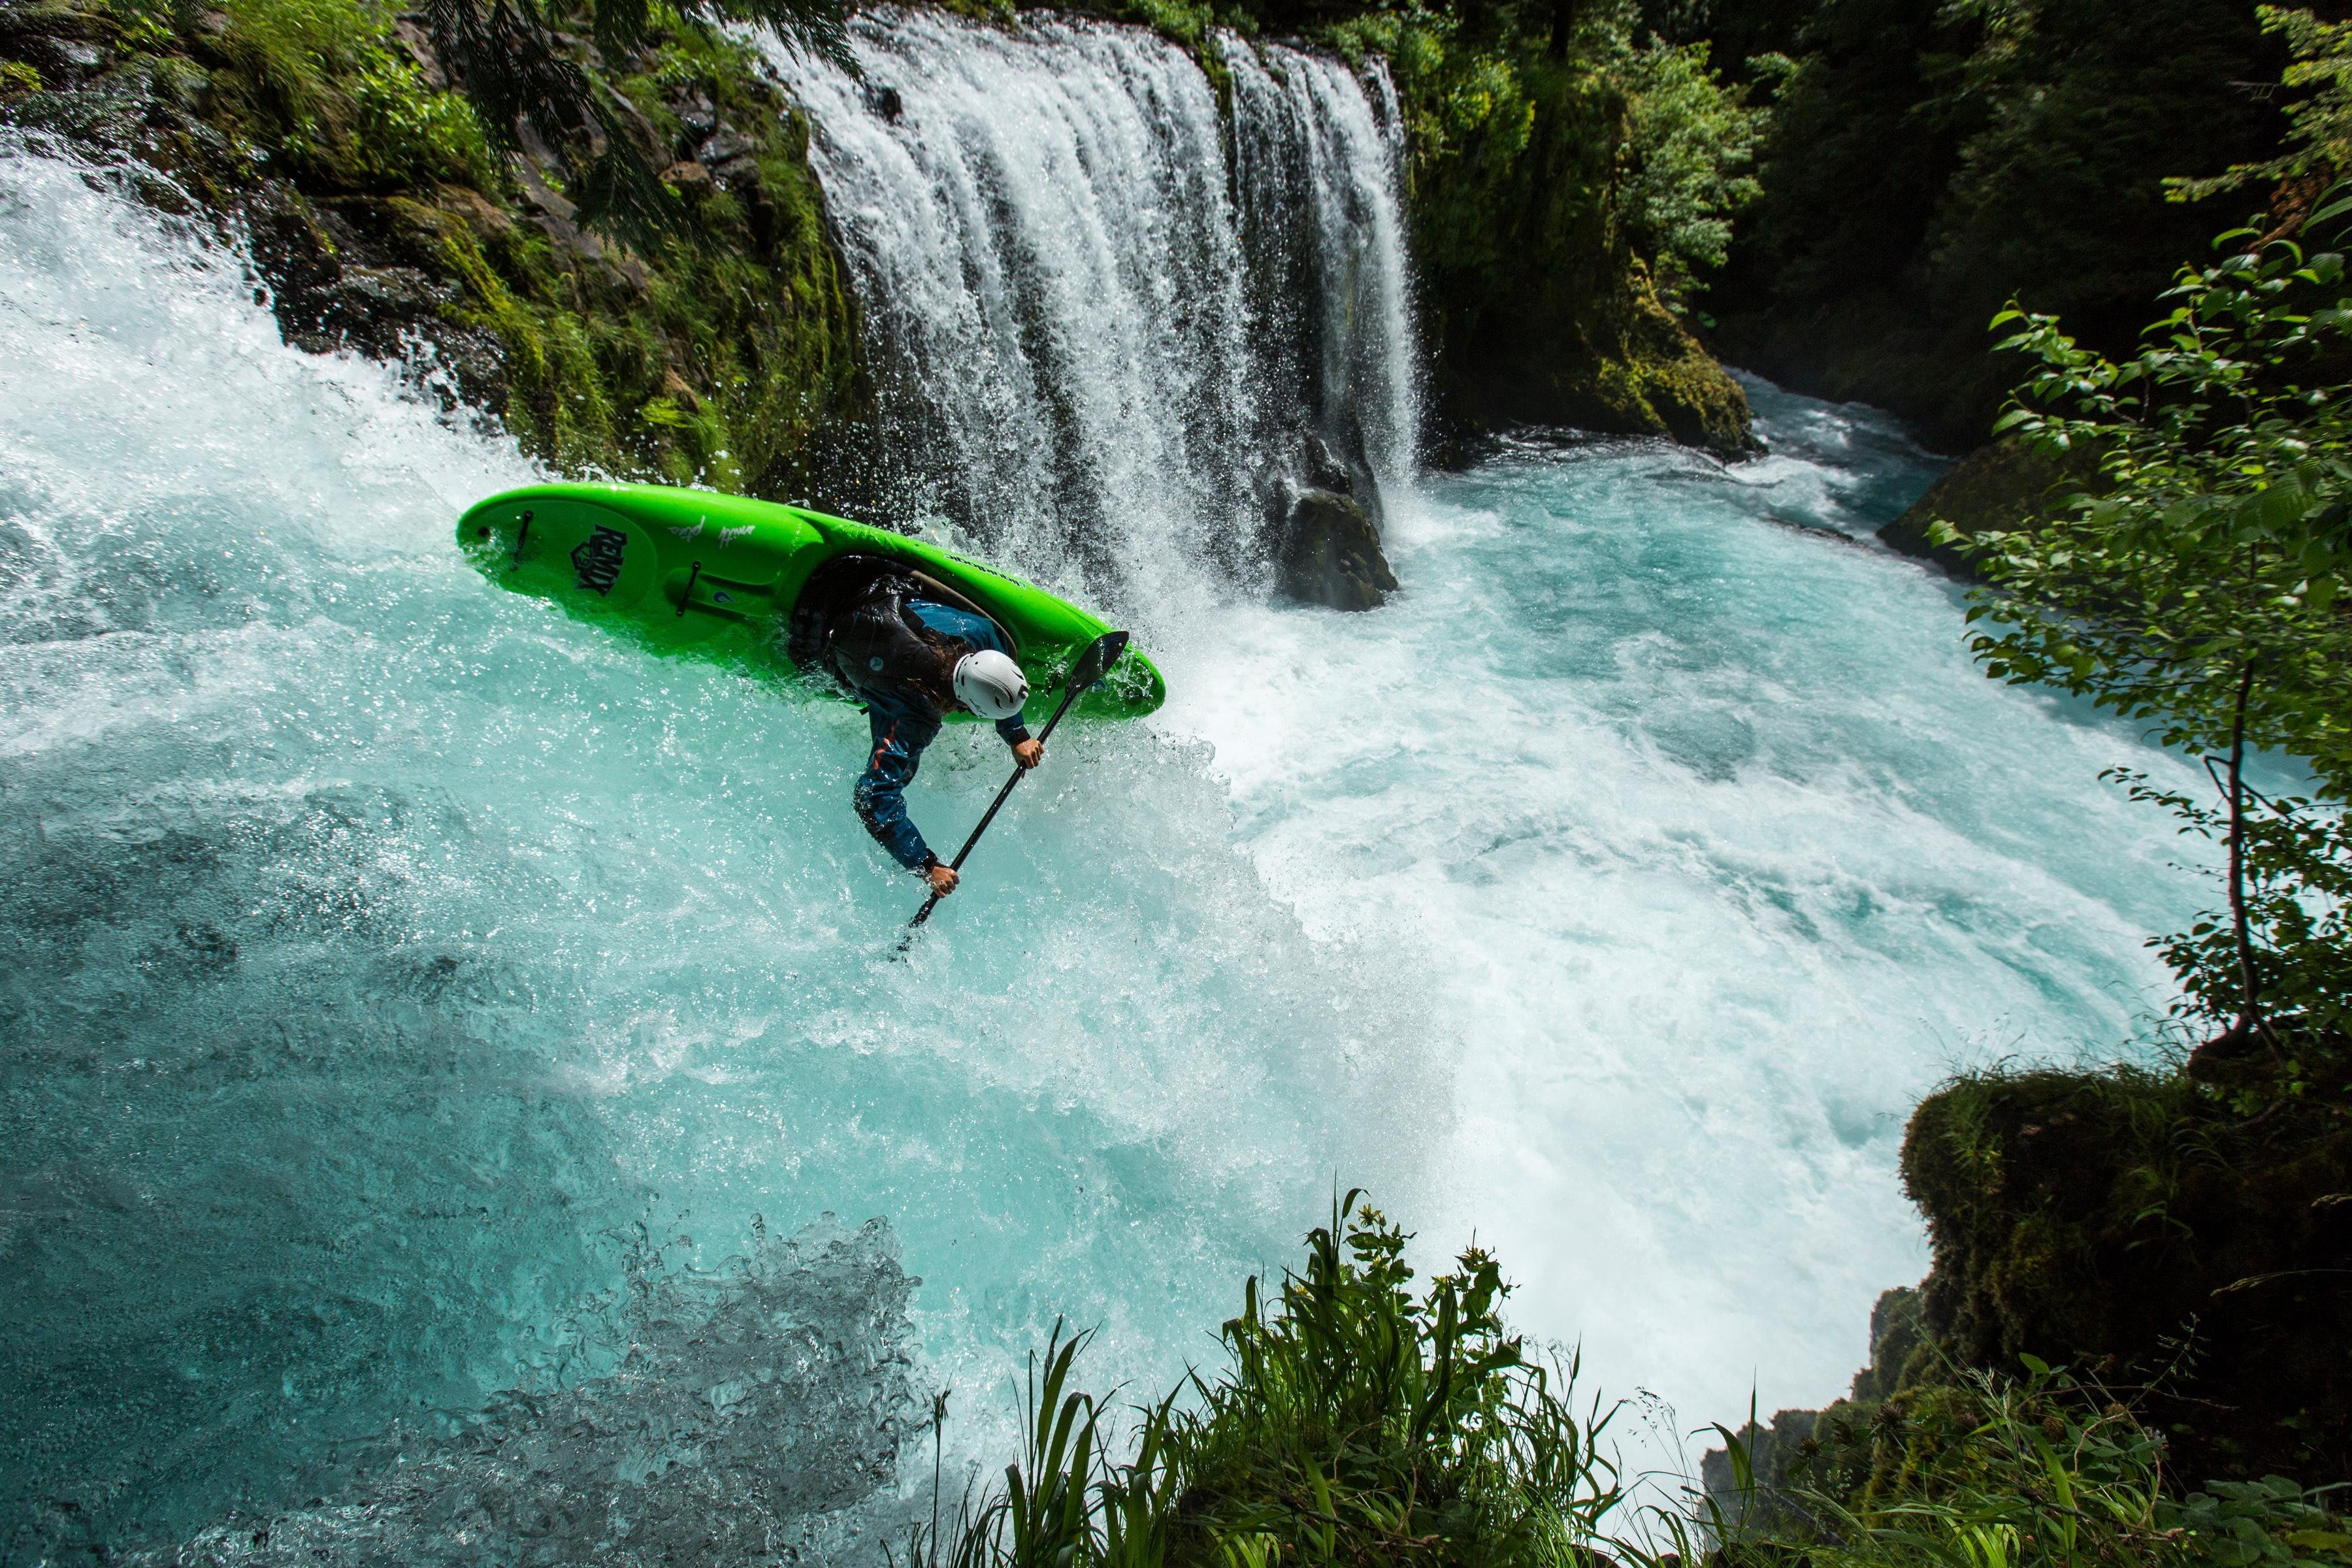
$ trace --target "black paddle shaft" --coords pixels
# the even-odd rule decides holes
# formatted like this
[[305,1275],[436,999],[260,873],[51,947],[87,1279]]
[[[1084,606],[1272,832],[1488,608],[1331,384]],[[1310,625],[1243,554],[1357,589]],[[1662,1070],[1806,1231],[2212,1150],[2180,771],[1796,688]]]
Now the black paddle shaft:
[[[1114,630],[1097,638],[1083,654],[1066,682],[1060,703],[1036,739],[1042,747],[1079,694],[1100,679],[1124,651],[1129,634]],[[1029,769],[1017,767],[950,863],[950,869],[960,871],[970,853]],[[924,924],[944,895],[934,891],[909,922],[909,930]]]

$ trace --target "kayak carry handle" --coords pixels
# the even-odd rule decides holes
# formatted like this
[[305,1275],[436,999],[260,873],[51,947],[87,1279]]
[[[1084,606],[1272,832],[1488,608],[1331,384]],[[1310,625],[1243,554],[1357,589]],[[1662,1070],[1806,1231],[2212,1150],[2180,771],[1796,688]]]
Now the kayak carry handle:
[[520,525],[509,569],[512,570],[520,566],[525,543],[534,514],[532,510],[527,510],[520,514]]
[[684,618],[691,601],[691,594],[700,573],[700,563],[698,560],[692,563],[690,574],[681,595],[677,613],[677,618]]

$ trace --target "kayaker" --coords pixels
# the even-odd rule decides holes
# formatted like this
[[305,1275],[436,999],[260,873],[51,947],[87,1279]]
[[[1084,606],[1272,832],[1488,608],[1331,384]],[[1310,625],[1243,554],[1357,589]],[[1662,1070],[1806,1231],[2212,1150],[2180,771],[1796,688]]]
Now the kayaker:
[[1028,685],[996,625],[982,616],[921,597],[916,584],[903,576],[877,577],[853,602],[835,613],[825,632],[824,649],[832,667],[864,702],[869,716],[874,750],[853,791],[856,811],[868,831],[901,865],[924,876],[934,892],[944,895],[956,888],[959,874],[935,856],[907,814],[903,792],[917,772],[922,752],[939,735],[945,712],[958,707],[993,721],[1022,769],[1036,767],[1044,753],[1021,720]]

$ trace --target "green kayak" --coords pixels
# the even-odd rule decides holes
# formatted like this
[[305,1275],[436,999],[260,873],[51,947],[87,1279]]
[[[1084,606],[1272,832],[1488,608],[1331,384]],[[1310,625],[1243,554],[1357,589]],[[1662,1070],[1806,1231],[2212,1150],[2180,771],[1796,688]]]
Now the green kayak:
[[[946,549],[887,531],[802,509],[710,492],[647,485],[557,483],[510,489],[467,510],[457,527],[460,545],[484,572],[504,585],[555,600],[574,615],[612,624],[657,651],[712,659],[756,671],[815,661],[819,634],[830,607],[883,571],[912,575],[928,596],[985,615],[1004,632],[1035,692],[1055,691],[1077,656],[1109,626],[1099,618],[1034,585]],[[1164,700],[1164,681],[1149,660],[1131,647],[1074,710],[1108,718],[1147,715]]]

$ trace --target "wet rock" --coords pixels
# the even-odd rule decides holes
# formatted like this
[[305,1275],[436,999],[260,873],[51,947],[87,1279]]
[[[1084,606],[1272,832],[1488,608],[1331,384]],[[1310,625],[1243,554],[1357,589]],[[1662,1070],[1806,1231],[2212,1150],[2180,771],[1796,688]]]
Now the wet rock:
[[459,288],[397,258],[381,237],[367,231],[380,216],[365,204],[349,210],[310,202],[285,187],[264,187],[246,209],[255,264],[272,288],[276,313],[287,341],[309,352],[322,353],[348,346],[381,358],[400,357],[410,332],[438,326],[446,310],[460,300]]
[[1935,543],[1928,535],[1937,521],[1948,523],[1965,539],[1982,532],[2031,529],[2060,514],[2071,496],[2083,487],[2097,485],[2099,458],[2096,453],[2077,452],[2063,462],[2012,438],[1980,447],[1940,477],[1910,508],[1878,531],[1880,541],[1899,552],[1931,561],[1966,582],[1977,576],[1967,556],[1955,545]]
[[48,90],[79,86],[105,58],[101,46],[113,36],[108,19],[63,5],[0,5],[0,56],[30,66]]
[[717,109],[708,95],[697,89],[690,90],[672,105],[683,130],[690,140],[697,143],[712,135],[719,124]]
[[1304,437],[1302,445],[1307,480],[1311,487],[1352,498],[1360,495],[1356,474],[1350,466],[1334,455],[1330,447],[1320,436],[1310,432]]
[[730,127],[723,124],[698,148],[696,161],[707,168],[718,172],[729,172],[730,165],[748,161],[755,151],[755,144]]
[[1378,533],[1361,504],[1349,495],[1320,489],[1306,490],[1294,500],[1281,526],[1276,555],[1281,590],[1293,597],[1342,610],[1364,610],[1378,607],[1399,584],[1381,551]]
[[674,163],[662,172],[662,179],[673,186],[682,189],[707,189],[711,184],[711,174],[702,163],[689,160]]
[[892,87],[877,85],[869,89],[866,99],[870,110],[887,121],[897,123],[901,120],[904,110],[903,99],[898,89]]
[[[404,15],[394,20],[393,26],[394,37],[416,66],[425,85],[435,90],[444,90],[451,85],[451,80],[430,36],[419,18]],[[224,16],[224,30],[227,22]]]

